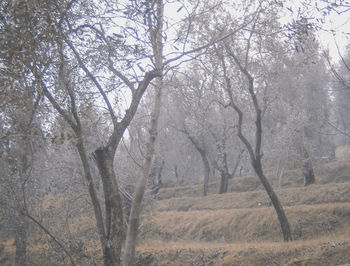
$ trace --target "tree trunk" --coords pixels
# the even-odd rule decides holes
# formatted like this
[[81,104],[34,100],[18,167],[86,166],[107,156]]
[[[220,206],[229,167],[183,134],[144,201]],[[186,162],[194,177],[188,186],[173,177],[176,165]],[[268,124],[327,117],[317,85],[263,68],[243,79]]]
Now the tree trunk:
[[[150,172],[152,163],[152,159],[154,152],[156,142],[158,122],[160,113],[163,81],[161,77],[158,80],[156,91],[156,97],[155,102],[154,109],[151,120],[151,126],[149,139],[147,153],[144,166],[143,167],[143,174],[140,178],[136,186],[134,197],[132,204],[131,209],[127,231],[126,243],[123,261],[123,265],[128,266],[133,265],[134,261],[135,253],[136,242],[138,233],[139,221],[141,210],[141,205],[144,194],[146,187],[147,182]],[[161,179],[158,179],[158,186],[161,182]],[[162,175],[159,172],[158,175]]]
[[206,196],[207,196],[208,192],[208,187],[210,172],[210,165],[207,157],[206,152],[200,145],[193,136],[191,136],[186,130],[182,131],[186,134],[191,142],[195,147],[199,153],[201,157],[202,163],[203,161],[204,171],[204,176],[203,191],[203,195]]
[[208,160],[205,152],[200,152],[201,157],[204,167],[204,176],[203,191],[203,195],[206,196],[208,195],[208,187],[210,172],[210,167],[209,162]]
[[25,221],[24,220],[24,224],[18,227],[15,233],[15,241],[14,243],[16,248],[15,259],[15,266],[26,266],[26,257],[27,237],[27,226]]
[[269,197],[274,207],[278,217],[280,224],[284,240],[285,241],[291,241],[292,239],[289,223],[278,197],[271,186],[264,174],[261,166],[261,162],[256,160],[253,164],[255,170]]
[[304,177],[304,186],[307,186],[312,184],[315,183],[315,178],[311,160],[309,153],[303,142],[301,145],[301,151],[303,158],[303,163],[302,170]]
[[221,179],[220,183],[219,194],[222,194],[227,192],[228,188],[228,184],[229,174],[224,171],[220,170]]
[[163,159],[161,166],[160,165],[159,170],[157,176],[157,185],[159,188],[163,185],[162,178],[162,173],[165,162]]
[[[134,197],[131,208],[127,233],[123,262],[123,266],[130,266],[134,264],[136,242],[138,233],[141,210],[142,205],[141,205],[150,171],[158,133],[158,124],[161,108],[163,85],[163,46],[162,41],[163,19],[164,6],[163,5],[163,0],[156,0],[156,21],[153,21],[152,15],[147,17],[148,25],[151,33],[152,46],[156,69],[160,70],[161,74],[157,79],[155,89],[156,91],[154,105],[151,117],[150,133],[147,148],[146,156],[143,168],[143,173],[136,185]],[[148,6],[149,2],[146,2],[147,8],[152,8]]]
[[177,181],[178,184],[181,185],[183,184],[183,179],[180,180],[179,173],[178,172],[178,168],[176,164],[174,167],[174,171],[175,177]]
[[78,138],[77,143],[77,149],[83,166],[84,172],[84,176],[88,184],[88,189],[92,205],[93,206],[96,223],[100,239],[103,252],[107,243],[105,228],[104,221],[102,213],[102,211],[100,203],[92,177],[91,171],[88,159],[83,142],[82,138]]
[[224,73],[226,81],[227,87],[225,88],[228,93],[230,100],[230,106],[235,110],[238,115],[238,136],[247,148],[251,161],[251,163],[256,173],[264,187],[274,207],[278,217],[282,231],[284,241],[291,241],[292,239],[290,227],[289,223],[278,197],[271,186],[264,174],[261,161],[262,127],[262,119],[261,110],[259,106],[258,101],[254,89],[254,80],[253,78],[246,68],[242,66],[242,65],[235,55],[234,55],[227,46],[227,50],[229,54],[234,60],[239,68],[241,73],[245,75],[248,81],[248,89],[251,99],[253,103],[256,114],[256,119],[255,123],[256,127],[255,136],[255,150],[252,146],[248,139],[243,135],[242,130],[243,118],[243,114],[240,108],[235,104],[233,94],[231,88],[231,81],[227,75],[227,71],[224,59],[222,56],[222,61]]
[[307,159],[304,163],[302,169],[302,170],[304,177],[304,186],[307,186],[312,184],[315,183],[315,178],[313,169],[312,164],[310,160],[311,159]]
[[228,187],[228,180],[233,178],[234,177],[239,165],[244,149],[242,149],[239,154],[237,158],[236,163],[233,170],[232,174],[229,173],[227,161],[227,156],[225,152],[223,158],[223,159],[224,169],[219,169],[221,175],[221,179],[219,191],[219,194],[227,193]]
[[103,245],[104,266],[111,266],[120,265],[121,250],[123,239],[123,214],[122,199],[118,187],[113,167],[113,155],[109,151],[107,146],[103,148],[99,148],[94,152],[97,166],[98,167],[103,186],[105,201],[105,217],[106,239],[106,244]]

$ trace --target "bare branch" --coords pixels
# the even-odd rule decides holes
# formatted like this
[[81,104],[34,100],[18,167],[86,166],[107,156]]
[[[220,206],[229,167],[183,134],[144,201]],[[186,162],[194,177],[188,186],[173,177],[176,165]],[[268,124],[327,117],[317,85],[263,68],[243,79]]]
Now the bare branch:
[[350,87],[343,78],[337,71],[334,67],[330,61],[330,60],[329,56],[325,53],[324,52],[324,57],[325,57],[328,64],[331,70],[331,71],[335,77],[346,89],[350,89]]
[[229,78],[227,73],[227,69],[224,58],[222,55],[220,55],[223,68],[224,76],[224,77],[226,81],[226,86],[224,86],[225,89],[229,96],[230,101],[229,106],[233,108],[236,112],[238,115],[238,136],[244,144],[246,147],[249,153],[252,160],[256,160],[256,157],[254,153],[253,149],[248,140],[243,134],[242,130],[243,118],[243,114],[239,107],[235,104],[234,98],[232,92],[232,87],[230,78]]
[[52,105],[57,111],[66,121],[72,128],[77,135],[81,134],[79,126],[76,124],[74,122],[69,115],[66,110],[63,109],[57,102],[54,98],[53,96],[48,89],[46,85],[39,74],[34,71],[32,71],[41,86],[43,90],[43,92],[46,97],[50,101]]
[[256,112],[256,131],[257,129],[256,135],[255,154],[255,158],[256,160],[258,156],[261,156],[261,145],[262,139],[261,141],[262,136],[261,131],[261,114],[262,112],[259,106],[258,101],[256,95],[254,91],[254,80],[253,78],[246,68],[247,67],[243,67],[239,60],[229,48],[226,44],[226,49],[228,54],[233,58],[235,62],[238,66],[241,72],[245,75],[248,80],[248,90],[250,94],[251,98],[253,102],[254,108]]
[[182,53],[182,54],[179,55],[166,61],[165,61],[164,65],[167,65],[172,62],[176,61],[181,58],[188,55],[198,52],[202,50],[210,47],[224,40],[238,32],[238,31],[243,29],[248,23],[245,23],[235,30],[227,34],[220,38],[216,39],[215,39],[204,45],[193,49]]
[[125,149],[127,152],[129,156],[136,165],[141,169],[142,169],[142,165],[136,161],[136,160],[129,150],[124,140],[124,139],[123,137],[122,142],[123,144]]
[[38,225],[40,229],[41,229],[57,244],[64,252],[69,258],[72,265],[74,266],[76,265],[71,255],[65,247],[59,242],[55,236],[51,234],[49,230],[44,227],[39,221],[29,214],[27,210],[24,211],[26,212],[20,212],[22,215],[28,218],[37,225]]
[[348,137],[350,137],[350,134],[343,130],[342,130],[330,122],[331,121],[326,120],[327,124],[331,126],[333,128],[338,132]]
[[340,51],[338,44],[338,43],[335,39],[335,43],[337,48],[338,54],[340,57],[342,62],[348,71],[350,72],[350,67],[347,63],[342,55],[342,53]]
[[102,31],[93,26],[86,24],[88,25],[84,25],[84,27],[88,28],[96,32],[103,40],[107,44],[108,48],[108,54],[109,52],[108,61],[108,65],[110,70],[127,85],[130,89],[132,91],[135,89],[133,84],[128,78],[115,68],[113,62],[111,58],[111,52],[112,48],[110,42],[105,36],[102,26],[101,24]]
[[[77,127],[80,131],[81,127],[81,125],[76,106],[76,102],[75,95],[71,87],[70,81],[66,80],[70,77],[66,77],[67,74],[65,70],[64,73],[61,73],[61,71],[59,71],[59,78],[64,80],[65,81],[63,85],[64,85],[65,89],[67,90],[70,97],[71,109],[72,114],[76,122]],[[60,69],[64,70],[66,66],[66,64],[64,58],[63,49],[61,41],[58,41],[59,52],[60,60]]]
[[89,70],[83,61],[80,55],[72,43],[66,35],[60,28],[61,32],[62,35],[64,40],[70,48],[74,54],[78,62],[80,67],[87,75],[94,84],[102,96],[108,108],[110,114],[114,124],[115,122],[116,124],[116,117],[110,102],[104,90],[101,85],[96,78]]

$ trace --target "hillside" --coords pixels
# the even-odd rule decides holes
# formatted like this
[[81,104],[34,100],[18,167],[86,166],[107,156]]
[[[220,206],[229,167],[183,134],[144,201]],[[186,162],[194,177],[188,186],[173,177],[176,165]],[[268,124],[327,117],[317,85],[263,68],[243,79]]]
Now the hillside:
[[317,169],[316,184],[303,188],[303,179],[300,171],[289,171],[284,175],[279,195],[292,229],[292,233],[294,241],[290,243],[284,243],[276,214],[260,184],[258,178],[253,176],[239,177],[230,181],[229,192],[225,194],[214,194],[218,189],[218,183],[210,183],[209,196],[201,197],[201,186],[182,187],[161,189],[153,202],[146,207],[141,229],[141,239],[138,249],[138,265],[342,265],[350,262],[350,161],[337,161],[325,164]]
[[[256,176],[247,176],[237,177],[230,181],[229,192],[224,194],[217,194],[218,182],[211,183],[208,197],[201,196],[202,185],[161,189],[154,199],[146,203],[141,223],[139,243],[137,249],[137,265],[289,265],[345,265],[350,262],[350,161],[334,161],[316,168],[316,183],[303,188],[303,179],[300,170],[287,171],[283,177],[280,189],[276,189],[290,223],[294,241],[284,244],[276,214]],[[71,233],[78,239],[85,236],[84,251],[78,250],[79,254],[85,254],[78,259],[80,265],[90,265],[92,258],[98,265],[102,265],[101,251],[98,240],[94,235],[94,225],[93,215],[86,210],[86,202],[82,200],[73,202],[80,213],[75,213],[69,228]],[[66,265],[64,261],[58,262],[60,251],[55,249],[39,231],[28,239],[28,256],[31,260],[27,265]],[[54,235],[60,235],[61,221],[57,218],[66,206],[72,206],[68,199],[60,195],[47,195],[43,201],[42,211],[56,210],[55,215],[52,219],[47,218],[44,222],[51,225],[51,230]],[[15,246],[13,238],[2,241],[9,259],[6,265],[14,265]]]

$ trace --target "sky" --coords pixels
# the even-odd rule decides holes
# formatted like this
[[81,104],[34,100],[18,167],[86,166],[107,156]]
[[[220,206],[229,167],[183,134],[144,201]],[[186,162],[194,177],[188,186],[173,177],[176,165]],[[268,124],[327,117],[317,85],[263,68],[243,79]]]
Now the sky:
[[[320,31],[319,34],[320,41],[325,48],[329,48],[331,56],[334,61],[338,61],[339,57],[336,44],[337,43],[342,54],[344,55],[346,46],[350,43],[349,36],[346,37],[346,33],[350,33],[350,10],[348,14],[336,15],[335,14],[329,17],[329,21],[326,26],[329,30],[329,32],[324,31]],[[336,32],[334,34],[330,33],[331,30],[334,30]]]

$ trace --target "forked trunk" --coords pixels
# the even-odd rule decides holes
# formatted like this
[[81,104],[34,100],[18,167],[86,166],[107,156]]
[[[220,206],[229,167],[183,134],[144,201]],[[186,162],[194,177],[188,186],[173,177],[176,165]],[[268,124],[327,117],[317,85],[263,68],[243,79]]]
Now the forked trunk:
[[244,151],[244,149],[242,149],[239,154],[237,158],[236,163],[234,167],[233,171],[230,175],[228,168],[227,161],[227,157],[225,153],[223,158],[224,160],[224,169],[220,169],[221,179],[219,191],[219,194],[222,194],[227,192],[228,188],[228,183],[229,179],[235,178],[234,177],[238,168],[239,164],[241,160],[242,155]]

